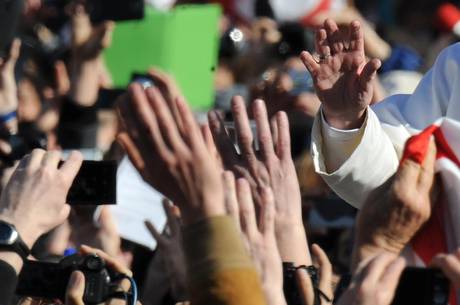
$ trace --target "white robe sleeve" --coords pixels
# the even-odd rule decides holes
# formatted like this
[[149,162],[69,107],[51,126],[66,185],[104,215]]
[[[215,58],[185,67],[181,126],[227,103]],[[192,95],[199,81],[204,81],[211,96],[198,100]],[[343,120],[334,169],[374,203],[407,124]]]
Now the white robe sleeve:
[[[312,154],[316,170],[336,193],[353,206],[360,208],[371,191],[382,184],[396,171],[403,148],[407,138],[423,129],[441,117],[449,117],[456,120],[460,120],[460,42],[443,50],[432,68],[425,75],[412,95],[394,95],[367,110],[367,118],[362,127],[364,131],[354,150],[350,153],[345,150],[336,148],[344,138],[350,143],[349,134],[335,130],[332,137],[330,132],[322,132],[327,127],[319,114],[316,118],[312,133]],[[328,167],[334,171],[327,171]]]

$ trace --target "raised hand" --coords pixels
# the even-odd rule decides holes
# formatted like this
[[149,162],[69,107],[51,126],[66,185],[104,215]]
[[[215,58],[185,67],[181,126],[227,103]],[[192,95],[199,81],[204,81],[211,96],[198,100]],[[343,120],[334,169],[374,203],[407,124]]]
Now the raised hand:
[[177,207],[172,204],[169,200],[165,199],[163,201],[163,206],[167,216],[167,224],[169,231],[168,237],[160,233],[151,222],[147,221],[145,224],[147,228],[157,242],[158,252],[166,270],[173,298],[176,300],[187,300],[186,273],[186,266],[184,252],[182,246],[182,237],[180,225],[180,212]]
[[126,131],[119,135],[119,140],[127,152],[131,161],[140,173],[144,180],[178,205],[181,211],[184,223],[191,223],[207,217],[225,214],[223,187],[220,167],[207,148],[199,127],[191,111],[186,103],[181,97],[174,100],[166,99],[157,88],[152,87],[145,90],[138,84],[132,84],[127,95],[121,98],[119,105],[119,114]]
[[299,186],[293,161],[291,157],[289,127],[288,119],[284,112],[277,113],[275,128],[278,134],[275,144],[271,133],[265,105],[262,100],[256,100],[253,104],[253,113],[257,128],[257,135],[259,142],[260,152],[256,152],[253,147],[253,135],[246,110],[246,106],[242,97],[235,97],[232,103],[232,110],[235,123],[239,147],[241,151],[241,155],[237,153],[226,131],[223,123],[215,112],[210,112],[209,117],[210,127],[216,144],[226,169],[232,171],[237,178],[243,177],[249,182],[255,201],[260,203],[260,191],[262,187],[270,187],[275,197],[275,209],[276,213],[275,228],[278,245],[283,261],[293,262],[298,265],[310,265],[311,261],[301,215],[301,198]]
[[394,297],[396,288],[405,265],[404,259],[400,258],[393,254],[383,252],[371,258],[366,260],[361,263],[348,289],[342,295],[337,303],[339,305],[390,305]]
[[372,255],[383,250],[397,255],[401,252],[431,215],[431,194],[434,178],[434,167],[436,155],[435,143],[431,140],[424,163],[421,165],[414,161],[407,159],[401,164],[396,174],[383,185],[371,193],[359,213],[357,219],[356,238],[353,254],[353,265],[357,266],[359,262]]
[[261,277],[262,286],[266,299],[268,305],[285,305],[286,303],[283,292],[283,278],[282,261],[277,246],[275,234],[275,211],[273,194],[270,188],[264,186],[261,190],[261,205],[260,209],[259,222],[257,222],[257,218],[249,184],[243,177],[237,180],[236,186],[240,218],[242,232],[252,258]]
[[[0,115],[3,116],[17,110],[18,104],[18,97],[17,86],[14,73],[16,62],[19,56],[21,43],[19,39],[15,39],[12,44],[8,56],[5,58],[0,58]],[[14,132],[17,131],[17,120],[15,116],[10,119],[4,123],[7,129]]]
[[363,121],[366,108],[371,102],[373,94],[373,87],[372,80],[381,64],[376,58],[368,62],[365,57],[363,32],[358,21],[351,22],[348,33],[339,30],[338,25],[328,18],[317,32],[315,42],[316,51],[319,55],[319,60],[315,59],[313,55],[305,51],[301,55],[302,60],[312,76],[317,94],[322,103],[322,108],[326,119],[331,126],[342,129],[350,129],[360,127]]

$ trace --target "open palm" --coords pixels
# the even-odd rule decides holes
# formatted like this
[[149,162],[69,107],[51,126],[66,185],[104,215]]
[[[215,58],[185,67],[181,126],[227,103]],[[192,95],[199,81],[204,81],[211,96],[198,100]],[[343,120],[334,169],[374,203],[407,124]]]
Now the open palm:
[[380,61],[376,59],[366,62],[364,51],[364,42],[362,30],[358,21],[354,21],[350,25],[347,33],[340,30],[335,22],[327,19],[322,28],[318,30],[315,41],[316,51],[319,55],[318,61],[308,52],[302,52],[301,58],[313,78],[317,94],[322,103],[323,112],[330,124],[338,128],[351,128],[358,127],[366,108],[370,104],[373,93],[373,88],[371,82],[380,66]]

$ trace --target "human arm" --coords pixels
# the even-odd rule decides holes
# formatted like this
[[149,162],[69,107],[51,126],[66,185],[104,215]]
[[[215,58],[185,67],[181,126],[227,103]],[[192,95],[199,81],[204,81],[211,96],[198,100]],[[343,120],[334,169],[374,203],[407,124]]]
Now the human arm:
[[120,100],[119,113],[126,132],[119,135],[119,139],[128,153],[130,159],[145,181],[154,187],[178,205],[183,219],[183,245],[187,267],[190,301],[195,304],[264,304],[260,283],[255,269],[246,253],[235,224],[232,219],[225,215],[225,207],[221,171],[216,159],[212,157],[206,146],[199,127],[185,101],[181,98],[172,99],[154,87],[144,90],[138,83],[130,86],[128,95]]
[[209,120],[214,139],[226,169],[233,171],[237,178],[244,177],[251,186],[256,202],[258,201],[260,187],[267,186],[271,187],[275,196],[275,229],[278,247],[283,261],[292,262],[298,265],[311,265],[306,235],[301,216],[301,199],[298,181],[291,155],[290,147],[289,123],[285,112],[277,112],[275,126],[278,131],[278,136],[275,141],[271,132],[264,101],[260,100],[253,101],[253,114],[257,127],[257,137],[259,141],[260,152],[255,151],[252,144],[254,136],[251,130],[245,104],[241,97],[235,97],[232,103],[232,110],[241,154],[237,153],[228,135],[222,122],[216,113],[212,112],[209,115]]
[[356,269],[360,262],[383,250],[398,255],[430,217],[432,208],[432,192],[434,180],[434,169],[436,154],[436,149],[434,141],[430,141],[423,164],[418,163],[408,158],[402,162],[396,174],[380,187],[371,193],[358,215],[356,226],[356,237],[353,250],[352,261],[352,270]]
[[[66,196],[71,184],[79,169],[82,161],[80,153],[73,153],[61,168],[57,169],[61,154],[57,152],[46,152],[42,150],[34,150],[31,154],[24,157],[20,162],[9,181],[0,198],[0,220],[15,226],[18,233],[30,250],[37,239],[42,235],[65,221],[71,208],[65,204]],[[5,278],[9,276],[13,281],[4,283],[9,287],[7,292],[3,291],[2,298],[9,299],[15,291],[15,274],[19,274],[23,264],[22,258],[14,251],[2,249],[0,255],[3,269],[6,273]]]
[[353,277],[350,285],[337,302],[340,305],[390,305],[394,297],[399,280],[405,265],[404,259],[391,253],[384,252],[380,252],[375,255],[362,262],[359,266],[356,273]]

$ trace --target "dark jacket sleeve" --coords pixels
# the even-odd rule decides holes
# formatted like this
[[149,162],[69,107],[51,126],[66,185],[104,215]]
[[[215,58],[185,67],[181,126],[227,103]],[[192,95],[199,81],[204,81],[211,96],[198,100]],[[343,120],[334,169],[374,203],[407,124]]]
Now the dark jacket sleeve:
[[0,280],[1,278],[0,285],[0,305],[10,305],[15,292],[16,287],[18,279],[15,269],[9,264],[1,260],[0,261]]

